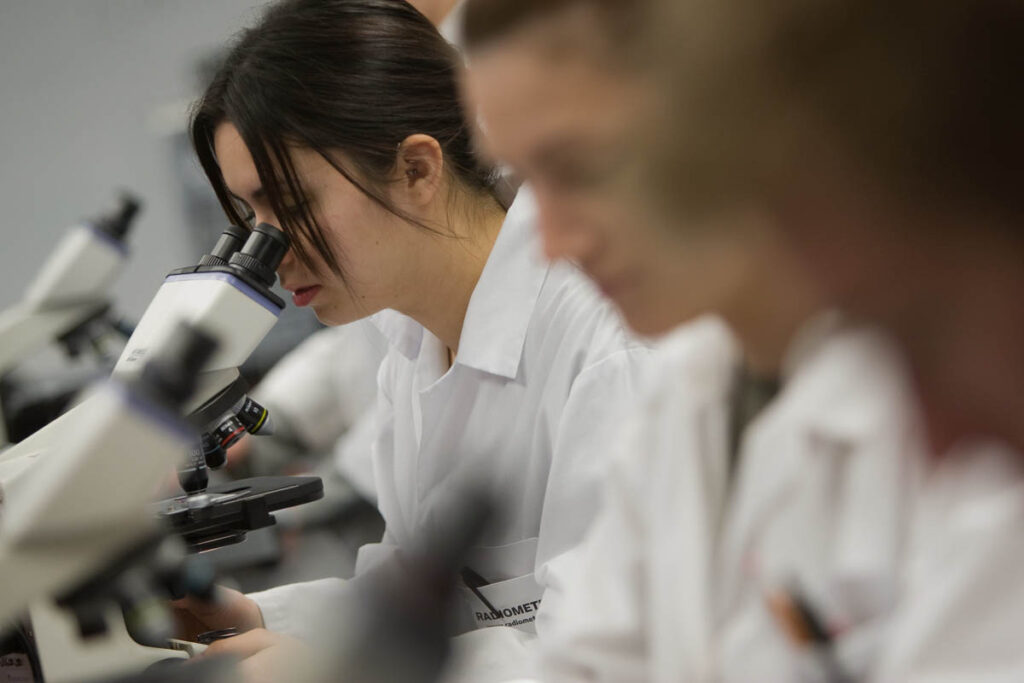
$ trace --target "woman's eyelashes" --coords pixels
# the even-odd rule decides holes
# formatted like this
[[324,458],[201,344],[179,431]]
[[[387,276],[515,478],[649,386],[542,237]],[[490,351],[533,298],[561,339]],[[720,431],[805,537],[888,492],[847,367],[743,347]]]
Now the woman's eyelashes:
[[[308,199],[300,201],[286,201],[280,211],[281,215],[277,217],[277,222],[302,220],[306,214],[311,203]],[[245,227],[253,228],[257,222],[257,216],[256,212],[252,207],[242,200],[236,198],[235,203],[235,211]],[[262,219],[260,222],[267,219]]]
[[286,202],[285,206],[282,207],[283,218],[285,217],[289,219],[299,219],[305,216],[311,204],[310,200],[298,201]]
[[231,195],[230,200],[232,207],[233,218],[241,222],[240,227],[246,227],[250,228],[254,227],[255,216],[255,212],[249,204],[235,195]]

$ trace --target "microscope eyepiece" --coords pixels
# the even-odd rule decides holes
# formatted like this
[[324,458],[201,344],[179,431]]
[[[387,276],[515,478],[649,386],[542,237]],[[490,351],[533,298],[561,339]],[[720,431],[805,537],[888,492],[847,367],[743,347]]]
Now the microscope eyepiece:
[[199,262],[199,266],[223,266],[227,265],[231,257],[241,249],[249,236],[249,231],[237,226],[230,225],[221,234],[211,252],[203,256]]
[[119,198],[118,205],[111,211],[95,220],[92,226],[120,242],[123,241],[134,219],[141,207],[140,200],[128,193],[123,193]]
[[266,286],[272,286],[276,279],[276,271],[283,259],[289,248],[289,241],[287,235],[268,223],[261,223],[255,227],[240,251],[231,256],[229,263],[250,273],[260,282]]

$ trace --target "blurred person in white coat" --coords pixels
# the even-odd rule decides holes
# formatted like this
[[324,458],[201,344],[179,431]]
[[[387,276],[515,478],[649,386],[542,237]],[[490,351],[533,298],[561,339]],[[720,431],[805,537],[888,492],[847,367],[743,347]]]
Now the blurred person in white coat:
[[274,421],[274,433],[272,438],[246,437],[228,451],[228,473],[237,476],[253,476],[308,471],[321,477],[324,485],[324,497],[319,501],[280,512],[276,518],[280,527],[300,527],[335,519],[340,511],[361,500],[376,502],[371,454],[375,431],[375,410],[379,367],[387,348],[387,342],[373,324],[366,320],[316,331],[280,360],[250,393],[268,409]]
[[[631,157],[662,103],[657,70],[647,70],[639,43],[651,33],[641,14],[644,4],[602,0],[469,0],[466,11],[467,88],[483,119],[491,151],[534,185],[546,250],[579,263],[619,307],[634,329],[652,335],[704,313],[717,314],[672,332],[659,352],[657,378],[621,438],[603,509],[582,547],[557,561],[538,624],[546,681],[672,681],[1021,680],[1024,658],[1017,636],[1024,624],[1024,482],[1015,454],[997,444],[966,444],[933,458],[924,444],[909,380],[899,354],[881,332],[842,320],[766,211],[727,201],[705,212],[677,200],[700,194],[700,174],[661,178]],[[659,139],[669,153],[673,132]],[[659,171],[672,172],[670,152]],[[689,179],[697,186],[670,190]]]
[[467,481],[479,480],[503,494],[504,515],[471,552],[460,627],[474,634],[469,647],[495,653],[487,662],[510,675],[525,670],[524,646],[532,639],[533,615],[545,592],[548,562],[579,542],[597,507],[599,482],[606,465],[605,435],[634,397],[635,384],[650,350],[627,333],[618,315],[574,265],[545,261],[534,226],[533,196],[522,190],[507,213],[492,192],[493,173],[474,156],[466,114],[458,100],[456,78],[462,61],[423,16],[402,0],[291,0],[271,5],[257,26],[243,33],[195,111],[192,133],[202,165],[232,219],[279,222],[294,244],[279,270],[283,286],[328,324],[344,324],[369,316],[389,345],[380,369],[373,455],[374,487],[386,527],[382,541],[361,548],[353,581],[328,580],[282,587],[248,597],[225,591],[220,604],[177,603],[186,633],[231,627],[249,631],[210,649],[249,657],[242,669],[253,680],[265,678],[276,647],[294,637],[330,646],[322,625],[361,578],[408,547],[424,532],[439,533],[448,494]]
[[686,46],[676,41],[664,64],[690,64],[669,74],[688,106],[678,107],[676,155],[688,171],[707,167],[700,140],[681,134],[694,129],[715,137],[728,128],[731,144],[720,148],[706,187],[765,204],[823,287],[853,313],[886,325],[906,349],[932,440],[938,449],[968,435],[999,435],[1024,449],[1024,317],[1020,304],[1024,283],[1024,129],[1020,125],[1024,107],[1019,85],[1023,65],[1024,5],[993,0],[833,2],[826,9],[812,0],[784,0],[748,13],[742,25],[734,15],[748,11],[744,3],[687,2],[664,5],[664,27],[690,26],[708,42]]

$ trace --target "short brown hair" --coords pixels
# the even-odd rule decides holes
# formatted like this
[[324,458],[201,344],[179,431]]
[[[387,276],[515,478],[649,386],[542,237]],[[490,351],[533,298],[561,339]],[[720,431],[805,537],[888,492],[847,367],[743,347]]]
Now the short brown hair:
[[915,203],[993,213],[1019,221],[1024,214],[1024,2],[1018,0],[724,0],[660,0],[652,42],[671,56],[661,60],[667,90],[674,96],[658,177],[667,185],[661,195],[690,203],[730,202],[775,181],[801,163],[801,152],[821,142],[852,162],[855,169],[890,194]]
[[464,16],[463,34],[466,48],[472,50],[498,40],[535,21],[548,18],[576,7],[585,7],[594,11],[602,29],[611,43],[631,43],[640,31],[648,2],[644,0],[467,0]]

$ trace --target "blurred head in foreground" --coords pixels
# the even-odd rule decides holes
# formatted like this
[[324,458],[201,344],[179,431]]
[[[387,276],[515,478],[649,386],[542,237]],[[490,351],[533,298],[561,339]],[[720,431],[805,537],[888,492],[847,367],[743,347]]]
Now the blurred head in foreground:
[[659,334],[700,314],[720,312],[740,336],[754,363],[774,364],[796,321],[818,306],[818,298],[800,266],[787,254],[769,223],[745,206],[733,206],[727,214],[682,217],[652,210],[651,194],[663,186],[650,180],[648,148],[671,144],[675,131],[667,129],[664,136],[652,135],[667,101],[649,50],[651,0],[468,0],[465,18],[465,36],[471,62],[465,89],[480,114],[487,145],[494,156],[511,165],[534,189],[540,210],[540,227],[549,258],[567,258],[580,266],[617,305],[630,325],[641,334]]
[[1024,4],[1016,0],[958,0],[935,3],[924,0],[778,0],[767,4],[724,0],[659,0],[650,45],[659,46],[657,68],[672,99],[660,128],[673,130],[650,149],[655,159],[648,177],[664,213],[693,220],[730,214],[738,206],[759,206],[781,228],[817,279],[847,309],[889,325],[909,352],[936,448],[970,434],[995,434],[1024,446],[1024,158],[1024,95],[1020,86],[1024,65]]

